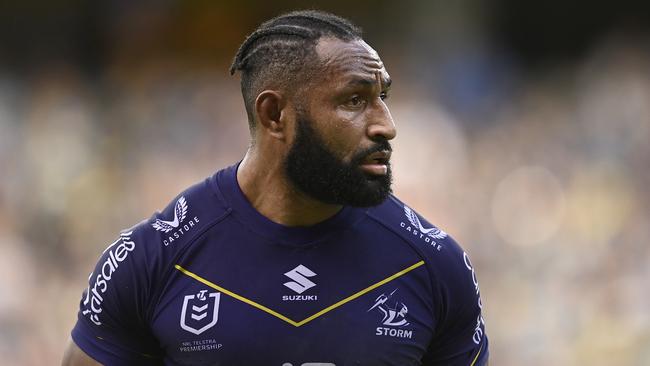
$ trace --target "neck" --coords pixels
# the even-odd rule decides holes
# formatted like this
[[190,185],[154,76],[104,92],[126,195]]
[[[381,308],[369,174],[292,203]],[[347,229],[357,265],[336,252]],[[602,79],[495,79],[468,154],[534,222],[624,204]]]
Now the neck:
[[326,204],[311,198],[294,188],[285,175],[281,159],[275,159],[271,161],[262,158],[253,151],[249,150],[239,166],[237,173],[237,181],[246,198],[257,211],[272,221],[287,226],[310,226],[328,219],[342,209],[341,205]]

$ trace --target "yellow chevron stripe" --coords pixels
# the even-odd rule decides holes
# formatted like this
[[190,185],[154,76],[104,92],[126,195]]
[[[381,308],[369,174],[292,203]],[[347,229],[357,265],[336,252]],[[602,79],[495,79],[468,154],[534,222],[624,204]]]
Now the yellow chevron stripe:
[[228,290],[213,283],[205,279],[200,276],[193,273],[185,269],[179,265],[175,265],[175,268],[180,271],[184,274],[206,285],[222,292],[236,299],[241,301],[281,319],[295,326],[299,326],[298,323],[275,311],[271,309]]
[[397,278],[424,264],[424,260],[410,266],[405,269],[394,274],[364,289],[334,304],[320,311],[305,319],[298,323],[298,326],[302,325],[332,310],[343,305],[348,302],[353,300],[371,291],[376,288]]
[[470,365],[470,366],[474,366],[478,358],[482,351],[484,344],[482,344],[477,354],[474,359]]
[[331,311],[371,291],[376,288],[393,280],[423,265],[425,261],[420,261],[358,292],[335,303],[312,315],[300,321],[295,321],[269,308],[226,289],[176,264],[175,268],[184,274],[206,285],[258,309],[276,317],[296,327],[299,327],[321,316],[326,313]]

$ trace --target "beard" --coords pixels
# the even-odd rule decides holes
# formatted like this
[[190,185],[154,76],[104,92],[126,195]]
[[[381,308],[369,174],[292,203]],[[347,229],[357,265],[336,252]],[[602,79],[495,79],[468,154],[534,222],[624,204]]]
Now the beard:
[[392,180],[390,163],[386,163],[388,168],[386,175],[373,175],[363,172],[360,167],[361,163],[370,154],[381,151],[392,151],[391,144],[385,139],[377,140],[374,146],[355,153],[348,164],[340,159],[330,150],[314,128],[312,122],[304,116],[298,116],[296,123],[296,137],[284,163],[285,172],[290,182],[300,191],[312,198],[324,203],[346,205],[357,207],[366,207],[375,206],[383,202],[392,191],[391,186]]

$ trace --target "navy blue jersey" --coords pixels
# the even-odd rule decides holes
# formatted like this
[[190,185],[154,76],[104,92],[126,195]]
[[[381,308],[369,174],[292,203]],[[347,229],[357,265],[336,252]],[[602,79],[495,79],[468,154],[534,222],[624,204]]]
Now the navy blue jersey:
[[106,365],[273,365],[281,366],[314,365],[483,365],[487,363],[488,348],[476,275],[467,254],[444,232],[426,221],[393,196],[373,209],[346,207],[329,219],[311,227],[287,227],[270,221],[251,206],[239,188],[234,166],[221,171],[177,196],[166,209],[121,234],[103,253],[89,279],[89,285],[82,297],[77,323],[72,332],[75,343],[92,358]]

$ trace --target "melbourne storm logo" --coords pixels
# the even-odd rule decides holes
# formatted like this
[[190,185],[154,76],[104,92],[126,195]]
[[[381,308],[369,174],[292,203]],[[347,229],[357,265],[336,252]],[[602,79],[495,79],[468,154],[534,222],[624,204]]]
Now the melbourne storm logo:
[[412,330],[398,329],[409,325],[409,323],[406,317],[408,310],[407,306],[403,303],[398,301],[390,301],[397,289],[396,289],[387,295],[384,293],[377,297],[374,304],[368,309],[368,312],[376,309],[381,312],[383,316],[381,322],[386,327],[377,327],[375,335],[380,335],[403,338],[412,338]]
[[442,246],[435,241],[437,240],[441,240],[447,237],[447,233],[436,227],[425,228],[422,224],[417,214],[405,204],[404,209],[405,215],[409,221],[410,225],[404,222],[400,222],[400,226],[413,235],[420,238],[420,239],[433,246],[436,250],[441,251]]

